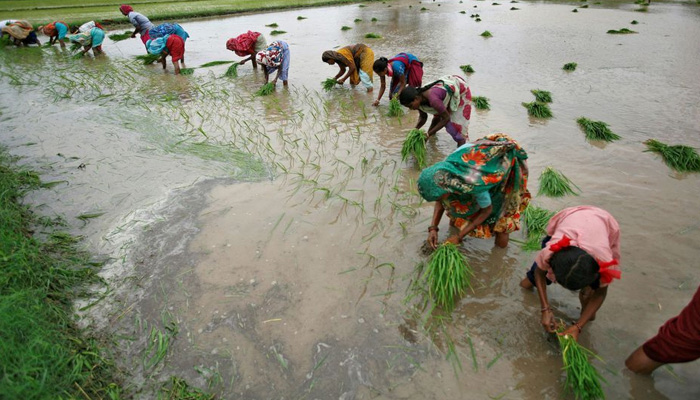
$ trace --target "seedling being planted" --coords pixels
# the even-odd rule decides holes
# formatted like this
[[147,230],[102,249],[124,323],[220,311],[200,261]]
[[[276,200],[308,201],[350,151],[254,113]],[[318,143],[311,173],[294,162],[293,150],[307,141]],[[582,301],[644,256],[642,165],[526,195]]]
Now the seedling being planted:
[[194,71],[194,68],[181,68],[180,73],[182,75],[192,75]]
[[683,145],[668,145],[653,139],[650,139],[644,142],[648,149],[646,151],[654,152],[660,155],[666,165],[678,172],[700,172],[700,157],[695,149],[691,147]]
[[134,57],[138,60],[142,61],[143,64],[146,65],[152,64],[160,59],[160,55],[147,54],[145,55],[141,55]]
[[389,105],[389,110],[387,115],[393,117],[399,117],[404,115],[404,111],[399,101],[397,96],[395,96],[390,100]]
[[610,142],[615,140],[619,140],[620,136],[611,131],[606,123],[601,121],[593,121],[588,119],[584,117],[580,117],[577,121],[578,125],[584,130],[587,140],[594,140]]
[[485,37],[492,37],[492,34],[487,30],[485,31],[484,32],[480,34],[480,36]]
[[469,64],[466,65],[461,65],[460,68],[465,74],[470,74],[475,72],[474,68]]
[[336,85],[337,84],[337,80],[334,78],[328,78],[322,82],[322,86],[324,90],[325,91],[329,91],[333,89]]
[[531,90],[531,92],[535,97],[537,102],[550,103],[552,102],[551,92],[542,90],[536,89],[535,90]]
[[408,133],[401,150],[402,161],[406,161],[411,154],[413,155],[420,168],[424,168],[426,164],[425,160],[426,156],[426,144],[425,146],[426,137],[423,131],[418,129],[412,129]]
[[277,28],[279,25],[276,23],[272,23],[264,26],[267,26],[265,27]]
[[489,110],[490,108],[489,99],[485,97],[481,96],[476,96],[472,98],[472,102],[477,110]]
[[260,89],[254,93],[258,96],[266,96],[272,94],[275,90],[275,85],[271,82],[269,82],[263,85],[262,85]]
[[528,111],[528,115],[538,118],[551,118],[553,115],[549,107],[546,103],[536,102],[537,101],[529,103],[521,103]]
[[562,197],[568,195],[579,195],[573,190],[572,186],[579,188],[568,179],[565,175],[549,166],[541,173],[539,180],[539,186],[538,195],[543,195],[549,197]]
[[119,34],[112,34],[108,36],[110,40],[117,42],[131,38],[132,32],[127,31]]
[[270,35],[274,36],[275,35],[283,34],[287,33],[286,31],[278,30],[274,30],[270,32]]
[[343,26],[342,25],[341,30],[344,31],[352,29],[351,27],[347,26]]
[[428,263],[425,277],[430,295],[435,304],[443,309],[447,312],[453,311],[457,299],[465,294],[466,288],[471,288],[471,280],[474,274],[464,255],[459,250],[456,245],[447,242],[440,245],[432,255]]
[[557,335],[562,352],[563,368],[566,373],[565,389],[573,394],[576,399],[588,400],[605,399],[605,395],[602,389],[601,380],[607,383],[600,375],[596,369],[590,362],[590,358],[593,357],[603,361],[596,354],[582,346],[571,335]]
[[234,78],[238,76],[237,69],[239,65],[239,63],[234,63],[234,64],[230,66],[227,70],[225,74],[226,77],[230,77]]
[[229,64],[235,62],[233,61],[213,61],[211,62],[210,62],[200,65],[200,68],[205,68],[220,65]]
[[566,71],[574,71],[576,68],[578,63],[572,62],[569,63],[565,64],[562,69]]
[[607,33],[610,34],[633,34],[638,32],[634,31],[633,31],[626,28],[623,28],[619,30],[608,30]]

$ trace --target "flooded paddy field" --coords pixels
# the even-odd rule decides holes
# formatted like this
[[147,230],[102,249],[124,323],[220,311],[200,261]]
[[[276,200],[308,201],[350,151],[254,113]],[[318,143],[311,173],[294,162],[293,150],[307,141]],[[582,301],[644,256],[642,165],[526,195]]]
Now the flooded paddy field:
[[[473,94],[490,98],[491,110],[474,112],[468,134],[473,140],[494,132],[510,133],[529,152],[530,192],[536,193],[538,175],[549,164],[563,172],[582,190],[579,196],[560,199],[533,197],[533,204],[553,210],[580,204],[595,204],[613,213],[622,228],[622,280],[614,282],[596,320],[585,327],[579,341],[604,358],[595,364],[609,384],[603,386],[608,398],[689,399],[700,397],[698,362],[659,369],[651,378],[634,376],[624,369],[624,359],[688,302],[700,282],[696,270],[700,252],[700,176],[675,174],[642,144],[648,138],[700,148],[700,47],[700,8],[696,4],[654,3],[643,13],[636,4],[615,2],[580,8],[583,3],[504,3],[466,0],[436,2],[390,1],[181,22],[190,35],[186,55],[187,67],[236,57],[224,47],[225,40],[250,29],[289,43],[291,50],[290,86],[265,97],[253,96],[265,78],[248,64],[238,68],[239,78],[223,78],[227,65],[195,69],[194,76],[177,76],[132,60],[144,51],[138,39],[104,45],[107,57],[74,60],[57,49],[4,49],[0,54],[0,116],[3,144],[41,171],[43,181],[55,183],[28,199],[46,216],[64,216],[72,232],[84,236],[89,249],[110,259],[102,272],[111,287],[93,301],[78,305],[83,326],[115,335],[120,362],[135,398],[150,398],[172,374],[223,398],[308,399],[520,399],[565,398],[558,343],[540,329],[538,296],[517,286],[534,256],[513,242],[505,249],[493,248],[493,241],[468,239],[463,244],[475,273],[474,287],[449,316],[422,307],[422,293],[414,287],[432,207],[416,193],[417,165],[401,161],[400,146],[418,115],[389,118],[386,96],[378,108],[371,106],[376,94],[346,87],[323,93],[320,83],[338,71],[320,61],[322,51],[358,42],[368,43],[379,57],[410,50],[425,63],[424,84],[471,63],[476,72],[467,77]],[[609,144],[589,143],[575,121],[581,116],[604,121],[623,139]],[[530,119],[521,103],[532,101],[531,89],[549,90],[554,98],[551,120]],[[548,291],[557,316],[572,321],[580,313],[577,296],[559,287]],[[428,142],[428,163],[443,160],[456,146],[443,130]],[[605,32],[626,27],[639,33],[612,36]],[[561,70],[568,61],[579,64],[573,73]],[[287,34],[270,36],[272,22]],[[363,39],[368,32],[378,33],[382,39]]]

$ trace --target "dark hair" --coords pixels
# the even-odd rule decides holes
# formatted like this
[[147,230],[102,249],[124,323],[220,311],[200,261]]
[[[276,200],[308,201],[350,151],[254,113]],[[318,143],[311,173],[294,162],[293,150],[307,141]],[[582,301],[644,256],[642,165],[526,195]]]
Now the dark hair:
[[590,285],[599,279],[599,266],[595,259],[589,254],[580,248],[575,246],[568,246],[554,253],[550,258],[549,262],[558,283],[570,290],[578,290]]
[[381,57],[375,61],[373,65],[373,71],[377,73],[383,72],[387,69],[388,63],[388,59],[385,57]]
[[439,83],[443,83],[443,80],[438,80],[419,88],[411,86],[407,86],[403,89],[399,95],[399,101],[403,106],[408,107],[415,99],[418,95],[433,87],[435,85]]

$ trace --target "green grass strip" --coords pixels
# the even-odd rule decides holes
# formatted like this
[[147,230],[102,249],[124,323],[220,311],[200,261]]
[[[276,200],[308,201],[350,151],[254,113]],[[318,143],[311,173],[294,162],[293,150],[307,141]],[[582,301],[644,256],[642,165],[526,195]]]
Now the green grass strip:
[[553,115],[551,110],[547,104],[545,103],[534,101],[536,102],[525,103],[524,101],[522,104],[528,111],[528,115],[538,118],[551,118]]
[[265,83],[267,84],[262,85],[260,89],[254,93],[258,96],[266,96],[271,94],[274,93],[275,89],[275,84],[271,82]]
[[479,96],[475,96],[472,98],[472,102],[477,110],[488,110],[490,109],[490,105],[489,100],[487,97]]
[[456,245],[449,243],[442,243],[431,256],[428,262],[425,278],[428,287],[430,298],[434,301],[436,305],[442,308],[447,312],[454,310],[456,300],[464,295],[466,289],[471,287],[471,279],[473,276],[473,272],[467,261],[466,257],[460,252]]
[[400,117],[404,115],[404,113],[403,106],[401,105],[399,100],[397,96],[395,96],[390,100],[389,105],[389,110],[387,114],[388,116],[393,117]]
[[549,197],[562,197],[568,195],[578,195],[571,186],[578,188],[565,175],[549,166],[540,174],[539,183],[538,195],[543,195]]
[[411,129],[407,135],[401,150],[402,161],[406,161],[410,155],[413,155],[420,169],[425,168],[426,164],[426,136],[423,130],[415,129]]
[[700,172],[700,157],[695,149],[691,147],[683,145],[668,145],[653,139],[650,139],[644,142],[647,147],[647,151],[659,154],[662,158],[665,164],[674,170],[680,172]]
[[551,103],[553,102],[551,94],[549,91],[541,90],[538,89],[534,89],[530,91],[535,97],[537,102],[547,103]]
[[572,337],[568,335],[561,336],[557,335],[562,353],[563,369],[566,373],[565,390],[572,393],[575,399],[580,400],[588,400],[605,399],[605,395],[602,389],[601,381],[606,382],[602,377],[594,366],[590,362],[591,357],[600,359],[596,354],[582,346]]
[[589,140],[593,140],[610,142],[615,140],[619,140],[621,137],[610,130],[608,126],[605,122],[600,121],[596,121],[590,120],[584,117],[577,118],[578,125],[583,129],[587,139]]
[[219,61],[213,61],[200,65],[199,68],[204,68],[221,65],[230,64],[236,62],[234,61],[226,61],[223,60]]

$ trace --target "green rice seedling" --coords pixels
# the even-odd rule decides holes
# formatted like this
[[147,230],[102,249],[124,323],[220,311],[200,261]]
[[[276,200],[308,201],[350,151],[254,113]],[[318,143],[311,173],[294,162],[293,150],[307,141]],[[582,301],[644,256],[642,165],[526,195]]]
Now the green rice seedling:
[[343,31],[352,29],[351,27],[347,26],[342,26],[341,29]]
[[83,52],[79,52],[75,54],[71,57],[74,59],[79,59],[83,58],[84,54]]
[[700,172],[700,157],[695,149],[691,147],[683,145],[668,145],[653,139],[649,139],[643,143],[648,147],[645,151],[654,152],[660,155],[665,163],[674,170],[680,172]]
[[531,92],[535,97],[537,102],[550,103],[553,101],[551,95],[552,94],[548,91],[541,90],[537,89],[531,90]]
[[390,100],[389,105],[389,110],[387,115],[391,117],[399,117],[404,115],[404,112],[403,108],[400,103],[397,96],[395,96]]
[[475,20],[475,22],[481,22],[481,20],[478,16]]
[[481,96],[475,96],[472,98],[472,102],[477,110],[489,110],[490,108],[489,99],[485,97]]
[[528,111],[528,115],[538,118],[551,118],[553,115],[549,106],[545,103],[538,102],[533,102],[527,103],[523,102],[522,104]]
[[469,64],[466,65],[461,65],[460,68],[465,74],[470,74],[475,72],[474,68]]
[[204,400],[213,400],[217,397],[215,395],[206,393],[200,389],[191,386],[183,379],[173,376],[171,376],[169,381],[163,385],[160,389],[158,398],[161,399]]
[[494,3],[491,4],[495,6],[497,6],[501,4],[499,3],[494,2]]
[[514,10],[518,10],[520,9],[516,7],[512,7],[509,9],[513,11]]
[[584,5],[579,8],[583,8],[584,9],[590,7],[588,5]]
[[535,238],[539,241],[546,233],[546,227],[549,221],[555,214],[555,212],[530,204],[522,213],[523,224],[525,224],[528,238]]
[[182,76],[183,75],[192,75],[194,72],[194,68],[181,68],[180,72]]
[[425,161],[426,155],[426,143],[425,145],[426,138],[425,134],[422,130],[416,129],[411,129],[407,135],[401,150],[402,161],[406,161],[408,157],[412,154],[418,164],[419,168],[423,168],[427,165]]
[[273,23],[265,25],[266,27],[277,28],[279,25],[276,23]]
[[238,74],[237,69],[240,64],[238,63],[234,63],[228,68],[225,74],[226,77],[230,77],[234,78],[238,76]]
[[148,53],[150,54],[140,55],[135,57],[135,59],[142,61],[143,64],[146,65],[152,64],[160,59],[160,55],[155,55]]
[[303,20],[308,18],[303,16],[299,16],[298,15],[297,20]]
[[69,49],[72,52],[74,52],[82,48],[81,44],[77,43],[72,43]]
[[574,13],[578,13],[578,9],[573,9],[572,12]]
[[258,96],[266,96],[272,94],[275,90],[275,85],[271,82],[269,82],[263,85],[262,85],[260,89],[254,93]]
[[376,39],[382,38],[382,36],[378,34],[374,33],[367,33],[365,36],[365,38],[369,38]]
[[640,23],[636,20],[632,20],[631,23],[633,25],[639,24]]
[[577,400],[588,400],[605,399],[605,395],[602,389],[601,380],[607,383],[597,370],[590,362],[591,357],[601,360],[596,354],[582,346],[570,335],[557,335],[562,353],[563,369],[566,373],[565,389],[572,393]]
[[419,10],[422,11],[426,11],[429,10],[425,7],[423,7]]
[[626,28],[623,28],[619,30],[608,30],[607,33],[610,34],[634,34],[638,32],[634,31],[633,31]]
[[570,63],[566,63],[562,68],[563,70],[568,71],[574,71],[577,67],[577,63],[573,62],[568,62]]
[[329,91],[333,89],[337,84],[337,80],[334,78],[328,78],[322,82],[322,86],[324,90],[325,91]]
[[466,14],[466,11],[461,11],[458,13],[462,14]]
[[480,36],[485,37],[492,37],[493,35],[487,30],[483,32],[480,35]]
[[274,30],[270,32],[271,33],[269,34],[273,36],[287,33],[286,31],[278,30]]
[[620,139],[620,136],[611,131],[606,123],[601,121],[593,121],[588,119],[584,117],[577,118],[578,125],[583,129],[588,140],[593,140],[604,141],[608,142]]
[[357,18],[353,21],[356,23],[362,22],[362,19]]
[[454,309],[456,300],[465,294],[465,289],[471,287],[470,281],[473,276],[473,272],[465,257],[453,243],[443,243],[438,248],[431,256],[428,262],[425,279],[427,283],[430,297],[434,301],[436,305],[444,309],[445,311],[450,312]]
[[205,68],[214,66],[227,64],[234,63],[234,61],[225,61],[221,60],[223,61],[214,61],[203,64],[198,67],[201,68]]
[[377,22],[378,20],[378,19],[373,17],[371,20],[371,22]]
[[133,32],[127,31],[125,32],[116,34],[112,34],[108,36],[110,40],[116,42],[124,40],[131,38],[131,36]]
[[568,195],[578,195],[571,186],[573,186],[580,190],[576,185],[572,182],[562,173],[554,169],[548,165],[539,177],[539,184],[538,195],[543,195],[549,197],[562,197]]

